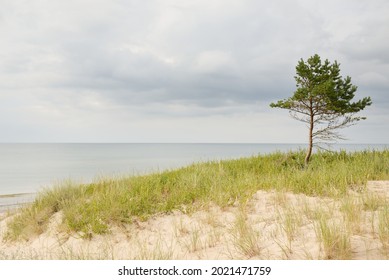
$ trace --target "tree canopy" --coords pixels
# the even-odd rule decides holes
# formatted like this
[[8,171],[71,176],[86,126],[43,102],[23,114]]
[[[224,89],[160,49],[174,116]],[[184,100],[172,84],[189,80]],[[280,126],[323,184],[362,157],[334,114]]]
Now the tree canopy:
[[340,64],[336,61],[331,64],[328,60],[322,61],[319,55],[316,54],[306,60],[301,59],[296,67],[296,74],[295,78],[297,88],[292,97],[269,104],[272,107],[276,107],[289,110],[290,115],[294,118],[308,124],[309,132],[309,144],[304,164],[308,164],[311,156],[313,146],[322,147],[322,144],[329,144],[343,138],[338,130],[352,125],[361,120],[365,119],[365,117],[356,116],[357,113],[372,104],[371,97],[366,97],[355,102],[352,101],[357,90],[357,86],[353,85],[349,76],[343,78],[340,74]]

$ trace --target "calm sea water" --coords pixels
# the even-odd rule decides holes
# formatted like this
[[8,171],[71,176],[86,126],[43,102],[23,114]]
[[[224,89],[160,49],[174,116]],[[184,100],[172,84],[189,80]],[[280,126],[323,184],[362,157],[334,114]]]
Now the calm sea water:
[[[33,194],[42,189],[67,179],[78,182],[89,182],[100,176],[116,176],[155,172],[182,166],[195,162],[213,160],[236,158],[279,151],[295,150],[306,147],[302,144],[0,144],[0,196],[0,206],[9,205],[25,200],[30,200],[33,196],[25,194],[31,193]],[[338,145],[336,149],[342,148],[346,150],[379,149],[388,148],[388,145]],[[11,194],[23,194],[25,195],[3,197]]]

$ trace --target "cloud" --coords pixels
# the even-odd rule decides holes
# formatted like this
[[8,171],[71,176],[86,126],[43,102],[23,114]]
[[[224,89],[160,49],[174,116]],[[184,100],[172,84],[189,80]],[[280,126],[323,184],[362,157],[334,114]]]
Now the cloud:
[[[3,0],[0,15],[0,33],[2,37],[0,71],[0,108],[4,119],[0,125],[10,131],[11,123],[21,128],[9,139],[18,139],[30,133],[26,127],[38,127],[47,138],[56,122],[66,128],[67,133],[72,133],[72,126],[82,136],[83,130],[79,120],[86,126],[95,128],[104,120],[118,128],[110,133],[131,142],[132,134],[125,136],[120,130],[127,125],[146,119],[150,121],[147,126],[158,119],[162,123],[179,123],[171,118],[212,123],[212,118],[219,118],[217,123],[230,118],[237,119],[247,112],[251,114],[263,112],[268,103],[291,95],[295,89],[294,72],[298,60],[318,53],[324,58],[340,61],[343,75],[350,75],[358,86],[361,96],[372,96],[376,110],[370,112],[386,111],[389,67],[389,29],[389,4],[385,0],[359,1],[344,0],[314,1],[239,1],[235,0],[199,1],[160,0],[142,1],[105,1],[79,0],[61,1],[37,0],[26,2]],[[272,123],[270,111],[266,111],[268,117],[262,116],[264,122]],[[274,132],[274,139],[281,136]],[[264,136],[258,135],[258,142]]]

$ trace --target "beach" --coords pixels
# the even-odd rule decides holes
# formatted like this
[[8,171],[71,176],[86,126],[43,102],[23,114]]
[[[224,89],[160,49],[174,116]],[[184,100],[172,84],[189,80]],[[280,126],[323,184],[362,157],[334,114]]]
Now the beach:
[[39,235],[24,241],[10,241],[6,239],[7,224],[16,214],[1,214],[0,223],[0,259],[7,259],[358,259],[362,260],[373,259],[389,259],[388,242],[381,233],[379,207],[374,204],[386,203],[389,196],[389,181],[369,181],[364,192],[350,191],[347,196],[338,199],[272,191],[257,191],[244,205],[237,203],[226,208],[210,204],[199,211],[185,213],[185,209],[163,214],[157,214],[146,220],[138,219],[129,224],[116,225],[110,228],[108,233],[84,238],[78,233],[66,232],[61,226],[62,212],[55,213],[51,218],[47,230]]
[[0,195],[0,213],[2,213],[21,207],[26,204],[31,203],[34,199],[36,195],[36,193],[22,193],[20,194],[16,194]]

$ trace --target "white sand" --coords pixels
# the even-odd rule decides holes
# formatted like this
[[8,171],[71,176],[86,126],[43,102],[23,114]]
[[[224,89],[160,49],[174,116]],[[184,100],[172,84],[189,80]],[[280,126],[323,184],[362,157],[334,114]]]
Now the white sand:
[[356,259],[388,259],[389,249],[382,244],[378,232],[378,211],[364,210],[362,197],[372,194],[389,199],[389,181],[368,182],[367,193],[350,193],[348,199],[357,203],[360,211],[356,223],[348,223],[342,210],[348,200],[337,200],[284,193],[258,191],[247,205],[238,205],[223,209],[212,205],[205,210],[188,215],[179,211],[166,215],[158,215],[145,222],[138,222],[121,227],[113,227],[110,234],[95,236],[90,240],[81,239],[77,234],[68,234],[61,231],[59,225],[62,218],[60,212],[54,215],[46,232],[29,241],[11,242],[4,240],[7,223],[13,217],[0,217],[0,259],[325,259],[330,255],[321,241],[319,234],[319,220],[320,214],[332,226],[336,226],[338,231],[345,234],[351,245],[347,258]]

